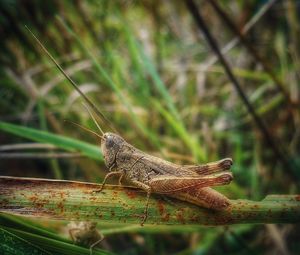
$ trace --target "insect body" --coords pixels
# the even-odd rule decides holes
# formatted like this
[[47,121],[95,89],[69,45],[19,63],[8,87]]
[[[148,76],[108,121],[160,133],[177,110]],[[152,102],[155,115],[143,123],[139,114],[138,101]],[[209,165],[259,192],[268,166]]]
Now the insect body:
[[232,179],[232,174],[228,171],[232,164],[232,160],[228,158],[215,162],[202,165],[178,165],[159,158],[147,154],[128,143],[119,135],[112,133],[106,133],[102,135],[101,148],[106,166],[111,170],[106,176],[101,187],[100,192],[108,178],[112,176],[118,176],[120,185],[123,178],[147,192],[147,199],[145,211],[144,222],[147,216],[148,200],[151,193],[164,194],[202,206],[208,208],[216,210],[221,210],[227,208],[230,204],[229,200],[224,196],[218,192],[207,187],[229,184]]

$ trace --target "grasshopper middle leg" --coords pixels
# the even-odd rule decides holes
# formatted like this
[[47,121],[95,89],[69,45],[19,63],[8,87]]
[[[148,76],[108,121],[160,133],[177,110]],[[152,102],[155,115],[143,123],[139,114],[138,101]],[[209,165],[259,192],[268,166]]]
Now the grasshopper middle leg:
[[133,184],[142,189],[146,191],[147,193],[146,203],[144,211],[144,215],[141,223],[142,227],[145,222],[148,216],[149,199],[151,194],[151,187],[139,181],[132,181]]

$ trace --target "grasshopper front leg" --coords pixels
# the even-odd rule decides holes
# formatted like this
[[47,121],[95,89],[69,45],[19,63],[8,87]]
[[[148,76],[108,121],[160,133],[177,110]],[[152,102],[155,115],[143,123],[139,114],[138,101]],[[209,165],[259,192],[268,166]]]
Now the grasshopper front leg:
[[110,172],[107,174],[106,175],[103,181],[100,189],[93,191],[96,192],[101,192],[103,190],[104,186],[106,183],[108,179],[109,178],[113,176],[120,176],[120,177],[119,181],[124,174],[123,171],[113,171],[115,172]]
[[151,193],[151,187],[139,181],[135,180],[133,180],[132,183],[133,184],[139,188],[140,188],[146,191],[147,193],[146,203],[144,211],[144,216],[141,223],[141,225],[142,227],[147,218],[148,214],[149,200]]

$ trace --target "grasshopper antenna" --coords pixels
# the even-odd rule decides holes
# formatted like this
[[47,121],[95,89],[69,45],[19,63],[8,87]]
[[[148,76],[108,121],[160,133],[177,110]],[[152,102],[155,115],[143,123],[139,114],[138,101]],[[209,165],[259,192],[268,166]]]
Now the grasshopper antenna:
[[29,31],[32,36],[36,41],[42,49],[52,61],[55,65],[65,77],[71,84],[80,95],[81,96],[83,97],[86,102],[91,108],[101,119],[105,120],[106,124],[115,132],[117,133],[115,129],[111,124],[111,123],[101,112],[90,100],[79,88],[78,86],[72,79],[63,69],[60,65],[51,54],[45,47],[42,43],[34,34],[28,27],[29,26],[25,25],[25,28]]
[[63,121],[68,122],[72,124],[77,126],[78,127],[79,127],[84,130],[93,134],[98,137],[102,139],[104,139],[103,135],[101,136],[95,132],[90,129],[79,124],[69,120],[65,120]]
[[95,118],[87,105],[83,103],[84,106],[87,110],[93,121],[101,133],[103,136],[104,134],[104,133],[100,126],[97,122]]

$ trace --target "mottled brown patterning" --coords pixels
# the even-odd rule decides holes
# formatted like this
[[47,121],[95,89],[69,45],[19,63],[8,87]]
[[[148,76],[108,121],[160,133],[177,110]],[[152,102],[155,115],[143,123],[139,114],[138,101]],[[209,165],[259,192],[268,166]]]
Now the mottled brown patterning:
[[110,172],[106,176],[100,190],[102,190],[107,179],[112,176],[118,176],[120,185],[123,178],[147,192],[147,199],[143,223],[147,218],[148,200],[151,193],[163,194],[204,207],[211,209],[218,210],[226,209],[230,204],[230,200],[223,195],[209,187],[229,184],[233,178],[231,172],[228,171],[232,164],[232,160],[229,158],[203,165],[178,165],[154,156],[149,155],[127,143],[121,136],[113,133],[104,133],[101,139],[101,149],[104,156],[104,161]]

